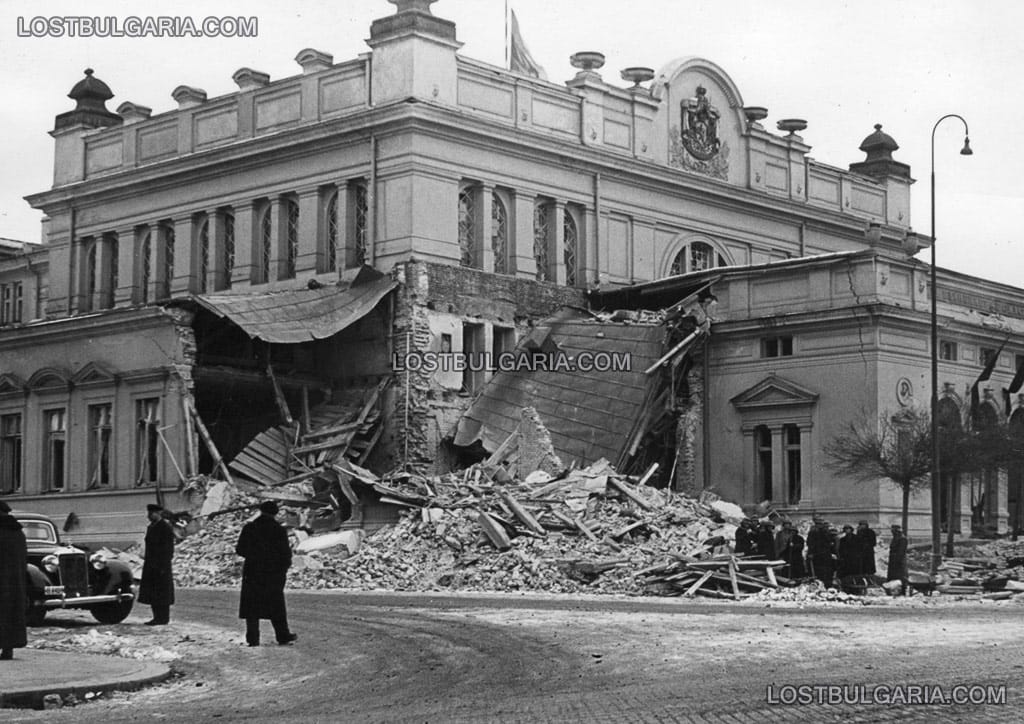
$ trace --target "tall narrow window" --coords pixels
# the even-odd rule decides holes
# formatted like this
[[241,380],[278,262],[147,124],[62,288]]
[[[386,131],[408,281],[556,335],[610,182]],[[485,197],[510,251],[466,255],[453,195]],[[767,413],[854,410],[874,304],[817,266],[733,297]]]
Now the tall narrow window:
[[286,233],[286,248],[284,278],[294,278],[296,274],[299,243],[299,219],[300,209],[297,201],[289,199],[286,203],[287,218]]
[[788,424],[783,427],[784,450],[786,470],[787,498],[788,503],[794,505],[799,503],[801,496],[801,478],[802,474],[801,466],[800,431],[798,425]]
[[207,279],[209,270],[210,252],[209,219],[204,219],[200,228],[198,242],[199,263],[197,287],[199,293],[205,293],[207,290]]
[[98,285],[98,241],[92,241],[89,245],[86,254],[86,275],[84,292],[83,309],[87,311],[92,310],[94,305],[93,303]]
[[508,259],[508,216],[505,206],[498,193],[492,193],[492,235],[491,244],[494,262],[494,272],[503,274],[508,273],[509,266]]
[[158,461],[158,452],[159,398],[145,398],[136,401],[135,459],[136,463],[136,485],[151,485],[157,483],[159,470]]
[[151,242],[151,233],[147,231],[144,236],[140,246],[140,273],[139,278],[140,282],[138,294],[139,301],[144,304],[149,301],[149,294],[151,278],[152,247]]
[[108,308],[113,307],[115,295],[119,285],[119,238],[115,233],[107,238],[110,256],[109,267],[110,284],[106,292],[106,298],[103,305]]
[[56,409],[44,411],[44,458],[43,463],[44,489],[50,491],[60,491],[65,489],[66,412],[64,409]]
[[762,500],[771,500],[773,492],[772,470],[773,466],[772,453],[772,434],[767,426],[758,426],[754,432],[755,443],[756,447],[755,454],[756,465],[755,470],[758,492]]
[[21,492],[22,482],[22,459],[23,449],[22,426],[22,416],[18,414],[0,415],[0,494]]
[[259,252],[258,275],[257,281],[262,283],[270,281],[270,265],[273,236],[271,210],[269,205],[263,211],[260,224],[260,242],[258,248]]
[[368,198],[368,190],[366,182],[356,182],[353,189],[353,223],[352,263],[348,267],[360,266],[367,263],[368,257],[368,223],[369,219]]
[[232,285],[232,278],[235,261],[235,219],[233,213],[225,213],[224,222],[223,271],[223,289],[230,289]]
[[534,235],[533,248],[536,265],[536,280],[545,281],[549,279],[549,257],[548,253],[549,239],[548,207],[544,204],[537,204],[534,208]]
[[574,216],[566,209],[563,226],[564,238],[563,260],[565,265],[566,284],[569,286],[576,286],[578,277],[577,271],[578,261],[578,242],[579,242],[577,225]]
[[88,409],[89,431],[89,437],[87,446],[88,456],[88,469],[89,477],[88,488],[104,487],[110,485],[110,472],[111,422],[111,415],[112,405],[108,404],[90,405]]
[[23,321],[23,287],[21,282],[15,282],[11,285],[13,288],[13,305],[12,322],[19,323]]
[[0,324],[9,324],[14,321],[13,308],[13,284],[0,285]]
[[175,249],[176,238],[174,226],[168,225],[165,227],[163,252],[164,254],[164,276],[161,280],[161,292],[163,297],[170,296],[171,283],[174,277]]
[[476,267],[476,257],[475,250],[477,233],[476,224],[476,190],[471,187],[466,187],[459,192],[458,201],[458,239],[461,265],[465,267]]
[[335,271],[337,268],[337,248],[339,232],[338,227],[338,199],[339,195],[336,191],[331,196],[328,202],[326,212],[326,231],[324,267],[324,271]]

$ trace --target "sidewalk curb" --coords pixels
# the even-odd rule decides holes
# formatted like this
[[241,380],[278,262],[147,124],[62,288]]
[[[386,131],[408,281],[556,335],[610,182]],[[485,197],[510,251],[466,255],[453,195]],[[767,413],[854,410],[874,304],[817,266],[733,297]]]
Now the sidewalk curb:
[[[170,667],[165,664],[122,659],[130,673],[124,674],[112,674],[107,678],[97,678],[93,681],[88,680],[88,675],[72,677],[70,682],[63,684],[56,683],[39,686],[4,687],[0,694],[0,709],[9,708],[24,708],[43,709],[44,697],[55,693],[62,698],[72,694],[82,699],[88,693],[98,694],[113,691],[132,691],[164,681],[172,675]],[[110,659],[115,657],[88,655],[92,658]]]

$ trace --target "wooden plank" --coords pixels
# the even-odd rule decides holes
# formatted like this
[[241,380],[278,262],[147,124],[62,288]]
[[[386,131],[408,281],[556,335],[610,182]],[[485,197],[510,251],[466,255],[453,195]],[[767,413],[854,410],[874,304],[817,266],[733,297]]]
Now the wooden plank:
[[764,569],[768,579],[772,586],[778,588],[779,585],[775,575],[774,569],[770,565]]
[[546,535],[546,529],[536,520],[532,514],[528,511],[506,491],[499,491],[499,495],[515,516],[530,529],[541,535]]
[[352,432],[320,443],[298,447],[292,450],[292,454],[297,455],[302,455],[325,450],[342,447],[347,447],[352,438]]
[[511,548],[511,541],[504,529],[495,519],[485,512],[481,511],[478,516],[477,522],[490,542],[499,550],[507,550]]
[[285,397],[276,377],[271,363],[268,358],[266,369],[268,375],[272,383],[275,399],[283,420],[289,425],[295,424]]
[[245,461],[240,461],[237,458],[230,463],[231,468],[238,473],[254,480],[262,485],[270,485],[277,480],[273,477],[268,475],[266,471],[254,468],[248,465]]
[[513,445],[517,442],[519,433],[518,428],[512,432],[486,460],[484,464],[493,466],[500,464],[510,450]]
[[704,573],[698,580],[691,585],[683,595],[687,597],[692,597],[711,577],[714,573],[713,569]]
[[186,447],[187,473],[194,475],[198,474],[198,456],[196,446],[196,438],[192,418],[188,411],[188,404],[186,396],[182,396],[180,399],[183,412],[183,418],[185,426]]
[[366,444],[357,460],[358,464],[363,465],[375,447],[383,433],[384,428],[384,424],[378,424],[372,436]]
[[736,573],[736,560],[730,559],[728,566],[728,572],[735,600],[739,600],[740,595]]
[[660,464],[658,462],[654,462],[648,469],[642,477],[637,483],[638,487],[645,485],[647,482],[654,474],[659,468]]
[[627,488],[625,484],[610,475],[607,480],[609,485],[613,487],[642,508],[647,510],[651,510],[655,507],[632,491]]
[[261,472],[262,475],[276,482],[281,479],[287,477],[287,472],[283,466],[276,466],[268,465],[260,460],[248,455],[243,451],[232,461],[232,464],[238,463],[245,466],[254,471]]
[[302,418],[301,422],[303,431],[308,433],[310,429],[310,415],[309,394],[308,385],[303,385],[301,389],[302,411]]
[[346,432],[359,428],[362,423],[355,421],[323,429],[315,429],[305,434],[304,439],[307,440],[319,439],[319,438]]
[[227,482],[233,484],[233,481],[226,463],[223,459],[204,423],[193,405],[188,401],[189,410],[194,420],[196,427],[208,449],[214,462],[214,470],[221,469]]

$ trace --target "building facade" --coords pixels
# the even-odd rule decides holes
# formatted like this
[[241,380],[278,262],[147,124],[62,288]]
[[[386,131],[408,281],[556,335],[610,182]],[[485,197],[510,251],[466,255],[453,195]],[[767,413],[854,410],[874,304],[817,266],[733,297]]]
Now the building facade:
[[[807,123],[791,118],[774,134],[761,125],[766,109],[748,105],[724,70],[702,58],[674,60],[657,73],[640,67],[623,72],[634,84],[623,88],[604,79],[600,53],[573,54],[577,76],[560,85],[462,57],[454,24],[431,13],[429,0],[398,0],[396,12],[372,23],[367,53],[345,62],[308,47],[297,54],[298,75],[277,80],[249,67],[232,74],[239,91],[216,99],[188,85],[172,89],[176,109],[156,114],[139,102],[106,109],[114,93],[90,71],[69,93],[76,107],[55,119],[55,184],[27,200],[46,215],[43,248],[22,292],[41,304],[32,321],[0,329],[0,417],[21,434],[17,456],[0,447],[0,464],[18,471],[19,487],[3,489],[20,506],[78,520],[84,539],[120,539],[143,529],[142,507],[158,490],[174,497],[181,481],[214,471],[262,429],[280,422],[280,395],[293,410],[375,388],[386,379],[383,432],[369,459],[375,468],[453,463],[446,439],[491,372],[429,371],[400,363],[410,355],[453,350],[499,353],[513,347],[538,322],[564,305],[585,307],[596,289],[645,306],[669,305],[693,279],[709,279],[720,306],[700,357],[706,393],[696,406],[692,472],[678,485],[711,487],[744,503],[769,498],[782,507],[889,520],[895,505],[883,480],[869,486],[836,479],[823,468],[821,444],[855,413],[893,410],[893,389],[926,401],[928,284],[914,253],[925,242],[910,230],[910,169],[892,158],[896,143],[878,127],[861,145],[867,156],[844,170],[815,161],[799,133]],[[946,341],[958,354],[942,361],[950,395],[959,397],[996,322],[1011,334],[991,383],[993,401],[1024,347],[1024,291],[942,273],[939,289]],[[323,334],[256,333],[229,312],[230,300],[295,304]],[[987,483],[990,523],[1005,528],[1013,488],[1004,470]],[[393,281],[369,307],[355,304],[366,266]],[[323,290],[358,313],[323,312]],[[915,525],[923,528],[927,502],[914,499]]]

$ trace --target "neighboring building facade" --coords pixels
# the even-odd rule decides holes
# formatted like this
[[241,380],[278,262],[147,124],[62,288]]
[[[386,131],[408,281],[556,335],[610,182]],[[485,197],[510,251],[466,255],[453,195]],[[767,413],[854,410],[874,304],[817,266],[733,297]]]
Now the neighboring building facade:
[[[0,418],[19,420],[20,459],[0,451],[0,464],[21,469],[15,504],[61,517],[74,511],[85,539],[121,538],[143,528],[142,506],[161,488],[173,497],[181,479],[215,470],[215,454],[197,441],[203,421],[219,453],[229,460],[256,432],[280,421],[270,371],[293,409],[392,381],[383,407],[387,425],[369,461],[382,471],[402,464],[445,465],[444,440],[490,373],[428,372],[394,364],[406,354],[446,350],[507,351],[537,322],[564,305],[587,306],[588,290],[632,287],[630,304],[667,303],[693,279],[713,275],[720,317],[700,358],[707,390],[694,419],[702,421],[681,486],[710,486],[745,503],[769,496],[782,507],[889,519],[895,509],[888,488],[836,481],[823,469],[819,446],[858,410],[885,411],[897,381],[907,377],[918,400],[927,398],[927,283],[919,264],[909,257],[923,241],[910,231],[910,169],[891,158],[896,144],[878,128],[862,145],[868,157],[845,171],[809,159],[800,120],[786,121],[783,136],[763,129],[764,108],[747,106],[726,72],[702,58],[673,61],[659,73],[630,68],[631,88],[614,87],[601,77],[601,54],[576,53],[577,76],[560,86],[461,57],[454,24],[430,13],[431,0],[397,0],[397,12],[372,23],[368,54],[338,64],[324,52],[306,48],[295,57],[302,74],[273,82],[262,72],[244,67],[233,74],[239,92],[210,100],[199,88],[180,86],[171,93],[179,108],[155,115],[137,102],[106,109],[113,92],[89,71],[69,94],[77,106],[56,118],[54,188],[27,198],[47,216],[41,266],[23,265],[44,307],[18,329],[0,328]],[[212,312],[227,299],[282,294],[322,323],[317,287],[355,298],[364,265],[390,276],[395,287],[342,325],[307,340],[253,333],[237,318]],[[994,307],[1016,334],[992,383],[1013,372],[1008,355],[1023,353],[1024,292],[995,285],[942,274],[947,333],[962,353],[942,370],[958,391],[988,330],[977,313]],[[991,521],[1005,521],[1009,494],[1004,473],[993,484]],[[680,277],[648,294],[645,284]]]

